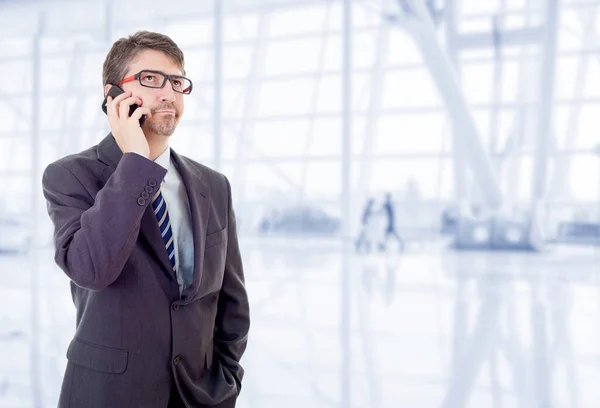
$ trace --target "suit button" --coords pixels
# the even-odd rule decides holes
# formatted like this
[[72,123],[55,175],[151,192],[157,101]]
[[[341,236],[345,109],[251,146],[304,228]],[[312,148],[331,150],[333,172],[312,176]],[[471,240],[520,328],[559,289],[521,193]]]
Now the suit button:
[[176,312],[179,311],[180,307],[180,305],[178,304],[173,304],[172,306],[172,310]]
[[141,197],[139,197],[137,201],[137,202],[140,206],[144,206],[146,203],[145,199]]
[[175,365],[179,364],[180,360],[181,362],[181,358],[180,356],[176,356],[173,361],[174,366]]
[[149,186],[146,186],[145,189],[146,192],[150,194],[151,193],[154,191],[153,187]]
[[149,194],[145,191],[144,190],[141,194],[141,197],[145,199],[148,199],[149,198]]
[[152,179],[148,181],[148,185],[151,187],[155,187],[157,184],[155,180],[153,179]]

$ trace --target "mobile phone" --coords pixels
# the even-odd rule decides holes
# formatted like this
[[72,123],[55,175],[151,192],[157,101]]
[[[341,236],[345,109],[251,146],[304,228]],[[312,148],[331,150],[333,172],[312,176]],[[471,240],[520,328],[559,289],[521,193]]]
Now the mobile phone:
[[[113,85],[109,90],[107,94],[102,103],[102,109],[105,114],[107,114],[107,109],[106,105],[108,96],[112,96],[113,100],[120,94],[124,93],[123,89],[117,85]],[[131,116],[135,110],[140,106],[136,104],[130,105],[129,116]],[[146,119],[146,115],[142,115],[139,120],[140,126],[142,126]]]

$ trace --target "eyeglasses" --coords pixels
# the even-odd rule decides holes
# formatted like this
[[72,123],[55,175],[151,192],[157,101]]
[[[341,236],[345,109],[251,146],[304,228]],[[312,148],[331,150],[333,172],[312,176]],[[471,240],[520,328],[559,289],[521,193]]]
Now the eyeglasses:
[[185,77],[176,75],[168,75],[160,71],[144,70],[132,76],[125,78],[116,85],[120,85],[127,82],[138,80],[142,86],[152,88],[163,88],[168,80],[171,84],[174,91],[183,94],[190,94],[193,86],[191,80]]

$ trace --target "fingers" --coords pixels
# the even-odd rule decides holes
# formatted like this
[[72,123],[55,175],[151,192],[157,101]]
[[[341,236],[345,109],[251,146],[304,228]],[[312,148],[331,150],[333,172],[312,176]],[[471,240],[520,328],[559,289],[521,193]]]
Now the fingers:
[[119,117],[121,121],[126,120],[129,118],[129,113],[130,107],[131,105],[136,104],[140,105],[142,104],[142,100],[138,97],[131,96],[122,100],[119,105]]
[[107,115],[111,118],[119,118],[119,114],[118,109],[120,102],[122,101],[129,96],[131,96],[131,93],[123,93],[114,98],[114,99],[110,96],[108,96],[107,101]]
[[142,107],[138,107],[133,113],[131,116],[132,120],[133,119],[139,120],[140,119],[142,115],[147,115],[147,117],[151,117],[152,116],[151,112],[149,108]]

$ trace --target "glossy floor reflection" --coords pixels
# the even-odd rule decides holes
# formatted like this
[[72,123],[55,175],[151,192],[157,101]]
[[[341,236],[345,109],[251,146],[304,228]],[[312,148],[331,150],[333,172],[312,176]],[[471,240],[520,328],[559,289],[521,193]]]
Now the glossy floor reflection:
[[[403,255],[370,254],[344,256],[338,243],[309,240],[246,240],[242,241],[252,313],[251,339],[243,363],[247,371],[238,408],[346,407],[383,408],[413,407],[424,408],[535,408],[542,407],[597,408],[600,403],[600,299],[599,280],[600,249],[555,246],[543,254],[470,252],[456,253],[436,244],[410,249]],[[0,407],[55,407],[68,345],[74,330],[74,312],[66,279],[53,265],[52,251],[43,250],[36,259],[12,255],[0,255]],[[342,323],[342,277],[349,278],[350,324],[347,329]],[[39,323],[31,322],[32,308],[39,310]],[[39,292],[36,303],[32,302],[32,287]],[[32,371],[39,372],[39,382],[33,381]],[[38,266],[37,278],[32,280],[34,265]],[[343,364],[342,355],[352,356]]]

